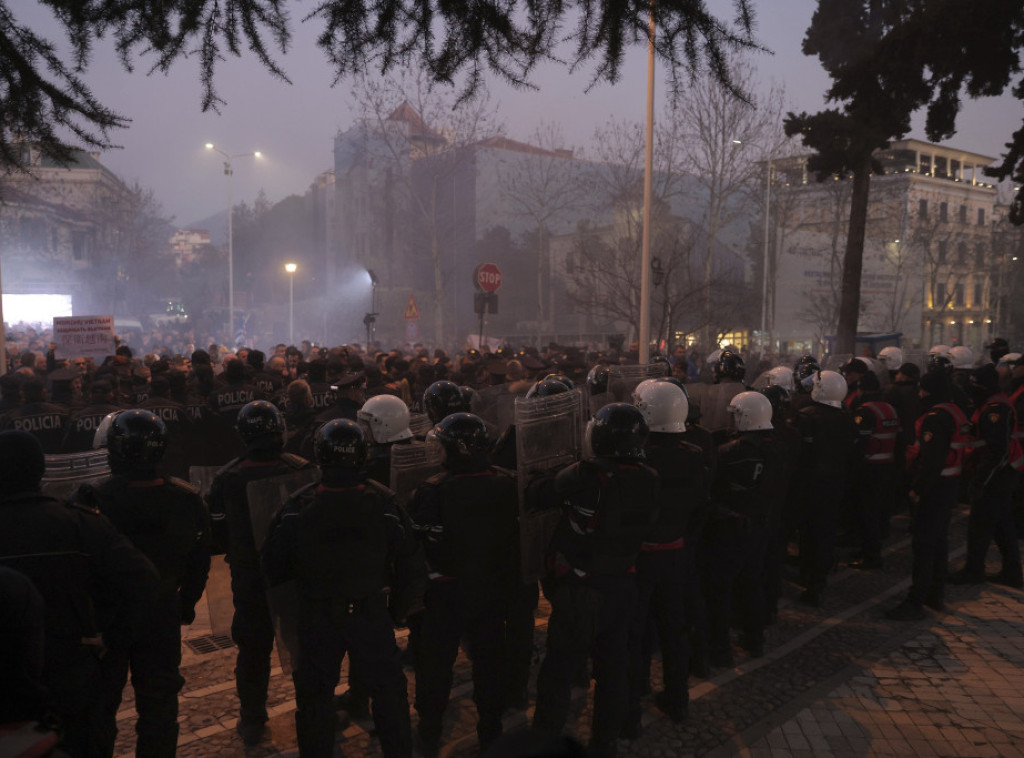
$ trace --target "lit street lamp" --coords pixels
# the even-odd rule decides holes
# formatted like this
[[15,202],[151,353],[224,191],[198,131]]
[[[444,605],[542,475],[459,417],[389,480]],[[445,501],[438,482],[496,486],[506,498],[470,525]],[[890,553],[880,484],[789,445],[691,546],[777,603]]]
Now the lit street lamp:
[[230,154],[218,148],[212,143],[206,143],[205,148],[214,151],[224,157],[224,173],[228,178],[228,254],[229,276],[228,331],[228,341],[234,342],[234,291],[233,268],[233,209],[232,186],[233,168],[232,163],[233,159],[241,157],[251,157],[258,158],[262,156],[261,151],[237,154]]
[[295,345],[294,332],[294,275],[297,270],[297,265],[294,263],[286,263],[284,267],[289,276],[289,344]]

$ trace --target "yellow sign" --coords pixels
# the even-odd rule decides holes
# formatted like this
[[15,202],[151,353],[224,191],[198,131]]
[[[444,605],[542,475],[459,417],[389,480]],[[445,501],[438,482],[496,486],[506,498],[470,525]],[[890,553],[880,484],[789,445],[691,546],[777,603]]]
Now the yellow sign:
[[414,320],[419,318],[419,312],[413,295],[411,293],[405,310],[404,319],[409,320]]

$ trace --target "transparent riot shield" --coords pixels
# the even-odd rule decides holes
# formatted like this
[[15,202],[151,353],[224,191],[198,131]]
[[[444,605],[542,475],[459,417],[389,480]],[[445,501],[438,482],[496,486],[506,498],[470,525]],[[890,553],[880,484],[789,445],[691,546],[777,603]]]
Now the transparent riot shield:
[[476,392],[473,412],[484,420],[488,427],[489,436],[493,439],[500,437],[516,419],[516,400],[519,396],[509,391],[509,384],[490,386]]
[[609,367],[607,399],[606,404],[613,402],[623,402],[632,403],[633,392],[640,383],[648,379],[667,376],[666,365],[662,363],[655,364],[614,366]]
[[99,482],[110,475],[107,452],[103,449],[78,453],[45,455],[45,471],[41,484],[42,494],[61,500],[68,500],[80,486]]
[[320,474],[319,469],[310,468],[294,471],[273,477],[251,481],[246,485],[246,494],[248,502],[254,542],[257,550],[261,550],[266,539],[271,522],[280,509],[296,491],[305,485],[319,481]]
[[414,490],[429,478],[442,471],[443,449],[439,443],[429,442],[392,446],[390,460],[390,487],[395,493],[399,503],[405,506]]
[[561,517],[561,511],[545,495],[551,489],[543,487],[563,468],[577,461],[581,454],[585,413],[583,395],[579,389],[569,392],[542,398],[520,399],[515,402],[515,413],[520,519],[520,543],[523,580],[527,582],[539,579],[544,573],[547,546]]
[[410,413],[409,427],[414,436],[418,438],[422,438],[430,431],[433,426],[428,416],[423,413]]
[[[211,564],[204,595],[206,599],[209,614],[212,634],[220,636],[230,636],[234,609],[229,568],[223,555],[211,556]],[[212,483],[221,466],[190,466],[189,471],[189,480],[205,500],[209,494]]]

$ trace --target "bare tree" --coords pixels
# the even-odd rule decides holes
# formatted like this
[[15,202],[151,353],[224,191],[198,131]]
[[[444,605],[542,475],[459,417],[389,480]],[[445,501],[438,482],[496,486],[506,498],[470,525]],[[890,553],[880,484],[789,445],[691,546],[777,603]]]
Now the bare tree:
[[433,284],[434,341],[439,345],[445,342],[444,298],[445,288],[443,257],[447,247],[451,245],[453,197],[457,175],[470,164],[475,144],[483,138],[500,134],[502,129],[486,89],[481,85],[473,97],[460,98],[450,91],[433,86],[422,71],[414,70],[399,76],[375,80],[361,78],[352,90],[356,108],[369,135],[373,160],[380,161],[377,173],[381,186],[376,193],[378,218],[383,235],[394,235],[401,222],[401,214],[410,213],[421,227],[431,263]]
[[[551,266],[549,236],[552,225],[562,221],[580,207],[584,197],[580,163],[573,159],[573,152],[563,148],[564,139],[560,128],[555,123],[545,122],[537,127],[531,139],[533,150],[529,151],[500,171],[498,179],[502,195],[512,211],[513,216],[530,221],[534,231],[537,257],[536,283],[536,330],[538,342],[548,320],[554,319],[554,289],[551,285]],[[553,322],[549,326],[554,333]]]
[[[773,88],[762,98],[746,102],[737,98],[734,91],[709,75],[695,79],[689,88],[676,93],[686,167],[704,192],[706,205],[704,220],[706,239],[704,261],[703,320],[705,324],[705,344],[712,344],[713,307],[712,286],[715,248],[720,231],[747,213],[744,200],[749,200],[752,189],[763,185],[764,172],[784,139],[781,133],[783,91]],[[751,91],[756,72],[751,62],[740,59],[731,65],[736,85],[743,91]]]

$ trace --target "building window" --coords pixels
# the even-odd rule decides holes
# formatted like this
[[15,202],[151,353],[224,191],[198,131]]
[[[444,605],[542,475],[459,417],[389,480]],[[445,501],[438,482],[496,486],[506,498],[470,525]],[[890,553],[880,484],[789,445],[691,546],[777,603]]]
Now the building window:
[[941,202],[939,205],[939,220],[943,222],[948,221],[948,202]]
[[968,209],[966,205],[961,205],[959,208],[959,222],[963,224],[967,224],[968,213]]
[[983,284],[977,282],[974,286],[974,295],[972,303],[972,307],[977,308],[983,306]]
[[945,282],[938,282],[935,286],[935,294],[933,304],[934,309],[941,309],[945,307],[947,298],[946,295],[946,286]]
[[928,199],[919,199],[918,214],[919,218],[924,219],[928,218]]
[[965,265],[967,262],[967,246],[966,242],[960,241],[957,246],[957,265]]
[[964,302],[965,290],[963,283],[959,284],[956,284],[954,288],[954,306],[960,308],[964,307],[965,301]]
[[982,242],[976,245],[975,254],[975,264],[979,267],[985,266],[985,246]]
[[948,240],[939,240],[937,244],[937,261],[939,264],[943,264],[947,262]]
[[977,226],[985,226],[985,209],[980,207],[977,211]]
[[79,261],[84,260],[86,252],[86,233],[79,231],[72,232],[72,256],[74,260]]

